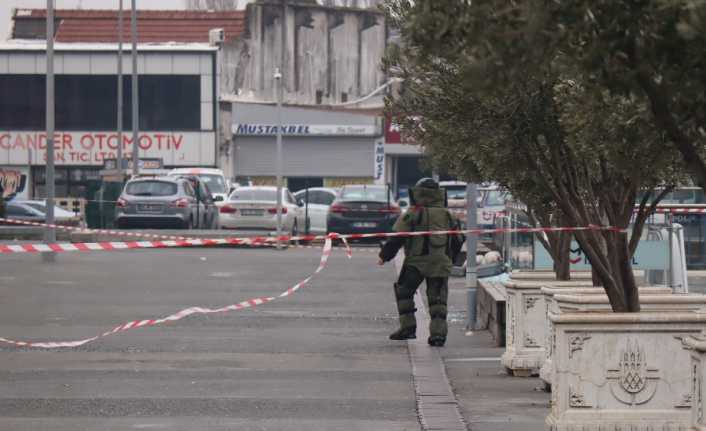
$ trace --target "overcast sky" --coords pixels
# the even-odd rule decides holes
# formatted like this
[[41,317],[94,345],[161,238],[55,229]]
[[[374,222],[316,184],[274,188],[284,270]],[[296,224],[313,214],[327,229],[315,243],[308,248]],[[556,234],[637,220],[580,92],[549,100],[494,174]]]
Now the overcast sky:
[[[9,37],[11,28],[11,18],[13,8],[46,8],[47,0],[0,0],[0,39],[4,40]],[[83,9],[117,9],[119,4],[119,0],[55,0],[55,7],[63,9],[71,9],[79,7]],[[137,4],[139,9],[184,9],[185,0],[138,0]],[[124,8],[130,9],[131,0],[123,0]]]

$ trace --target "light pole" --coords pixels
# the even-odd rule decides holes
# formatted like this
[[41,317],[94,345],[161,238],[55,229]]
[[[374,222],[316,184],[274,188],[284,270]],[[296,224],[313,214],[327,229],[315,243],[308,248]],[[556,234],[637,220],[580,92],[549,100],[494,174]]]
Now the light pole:
[[277,247],[280,248],[281,244],[279,239],[282,235],[282,216],[283,172],[283,156],[282,133],[282,75],[279,68],[277,68],[274,75],[275,83],[277,120],[276,131],[276,178],[277,192],[276,203],[277,225]]
[[139,173],[139,147],[138,143],[139,137],[139,119],[138,88],[137,53],[137,27],[136,0],[132,0],[131,20],[132,58],[132,126],[133,146],[132,150],[133,170],[133,175],[137,176]]
[[116,159],[116,166],[118,174],[122,183],[123,179],[123,168],[122,164],[123,156],[123,76],[123,57],[122,53],[123,45],[123,0],[119,0],[118,25],[118,47],[117,70],[118,79],[117,84],[117,137],[118,143]]
[[[467,236],[467,243],[466,282],[468,313],[467,332],[475,330],[477,294],[477,271],[476,258],[478,235],[469,233]],[[466,230],[477,229],[477,184],[468,182],[466,192]]]
[[[55,179],[54,160],[54,146],[55,110],[54,101],[55,103],[54,90],[55,85],[54,78],[54,15],[53,0],[47,0],[46,31],[46,147],[46,157],[47,155],[45,181],[47,194],[46,205],[46,222],[48,226],[45,231],[45,240],[48,244],[56,242],[56,230],[50,226],[54,224]],[[54,252],[50,252],[42,254],[44,262],[50,262],[54,260]]]

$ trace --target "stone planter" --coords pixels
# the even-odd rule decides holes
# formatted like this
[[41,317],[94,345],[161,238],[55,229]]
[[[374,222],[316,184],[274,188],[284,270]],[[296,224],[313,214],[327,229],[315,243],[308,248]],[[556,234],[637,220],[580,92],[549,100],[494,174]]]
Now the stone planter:
[[[561,311],[554,301],[554,295],[600,295],[602,304],[604,305],[603,310],[610,310],[605,291],[602,287],[573,287],[563,285],[567,282],[556,282],[551,285],[542,287],[542,292],[545,309],[545,314],[548,316],[550,312],[556,313],[560,313]],[[547,317],[544,321],[544,350],[545,356],[539,372],[540,379],[544,382],[546,392],[551,390],[552,376],[552,371],[553,339],[554,335],[551,320]],[[645,295],[661,295],[672,294],[672,289],[664,286],[656,286],[654,287],[640,287],[639,290],[641,297]],[[701,303],[696,300],[696,305],[688,308],[693,309],[699,307]],[[652,308],[652,303],[647,306]]]
[[706,314],[692,311],[673,311],[629,313],[595,312],[578,312],[550,313],[556,336],[551,414],[546,419],[547,428],[552,431],[627,430],[681,431],[687,429],[691,421],[692,372],[689,367],[690,353],[682,346],[683,338],[699,334],[706,326]]
[[547,319],[545,302],[541,289],[549,283],[565,286],[582,287],[592,286],[590,280],[561,282],[534,279],[530,280],[513,280],[503,283],[507,295],[505,316],[506,320],[505,333],[506,349],[501,359],[503,366],[515,376],[525,377],[537,374],[545,360],[546,326]]
[[[531,280],[552,281],[556,281],[556,277],[554,272],[549,270],[535,270],[533,271],[517,271],[510,273],[511,279],[518,281]],[[571,281],[576,281],[591,280],[592,276],[590,271],[577,271],[575,272],[571,272]]]
[[704,378],[706,375],[706,335],[702,334],[692,337],[687,337],[684,341],[685,348],[690,350],[691,361],[690,365],[691,379],[691,430],[706,431],[706,425],[705,414],[706,404],[704,399],[703,390],[706,385]]

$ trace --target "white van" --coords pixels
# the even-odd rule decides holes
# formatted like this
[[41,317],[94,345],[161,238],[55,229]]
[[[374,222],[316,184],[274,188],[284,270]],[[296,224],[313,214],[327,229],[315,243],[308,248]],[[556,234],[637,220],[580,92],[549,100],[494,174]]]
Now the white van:
[[230,181],[225,176],[221,169],[209,168],[178,168],[170,171],[168,175],[171,176],[196,176],[208,186],[214,200],[220,203],[226,200],[232,191]]

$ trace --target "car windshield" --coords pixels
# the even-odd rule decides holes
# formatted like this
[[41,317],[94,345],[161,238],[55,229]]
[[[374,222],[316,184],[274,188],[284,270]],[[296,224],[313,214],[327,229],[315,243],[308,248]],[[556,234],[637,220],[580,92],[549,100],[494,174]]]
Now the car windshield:
[[447,186],[449,187],[444,187],[446,190],[448,199],[457,200],[465,199],[466,197],[466,187],[464,186]]
[[177,194],[177,184],[163,181],[141,181],[137,182],[128,183],[126,190],[127,194],[135,196],[169,196]]
[[387,188],[383,187],[362,187],[348,187],[344,188],[341,195],[341,199],[345,201],[388,201]]
[[273,189],[237,189],[230,197],[230,201],[276,201],[277,192]]
[[507,198],[506,192],[502,191],[496,190],[492,190],[488,192],[488,196],[485,206],[505,206],[505,201]]
[[226,185],[223,177],[219,175],[205,174],[199,174],[198,177],[207,185],[210,192],[213,193],[227,193]]

